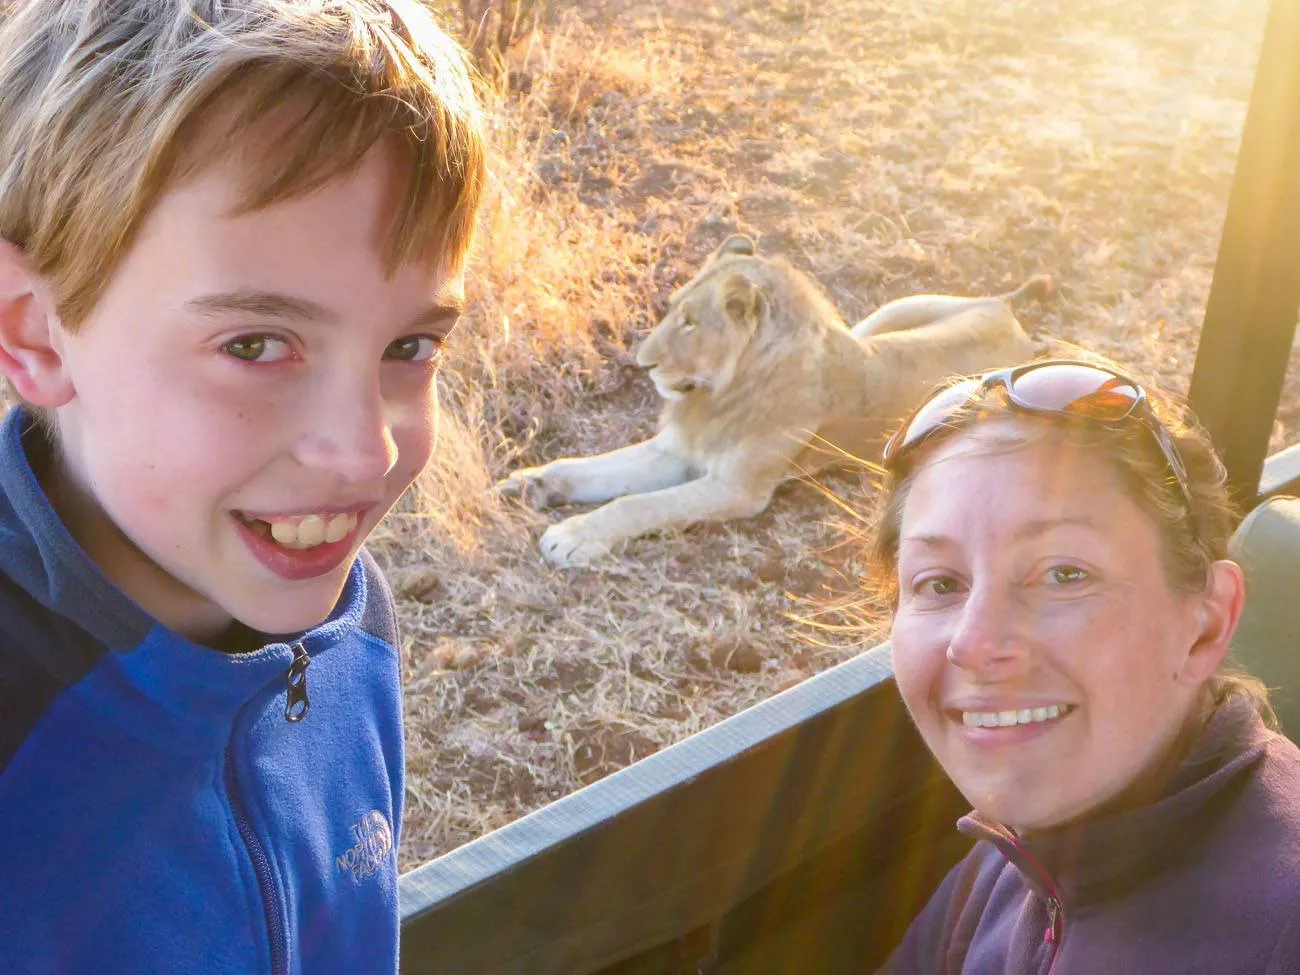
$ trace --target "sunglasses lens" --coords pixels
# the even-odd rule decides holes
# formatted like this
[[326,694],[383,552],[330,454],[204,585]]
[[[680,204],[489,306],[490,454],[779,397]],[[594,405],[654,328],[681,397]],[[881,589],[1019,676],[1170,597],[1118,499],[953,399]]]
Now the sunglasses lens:
[[1131,381],[1115,376],[1108,371],[1081,364],[1055,364],[1036,368],[1030,368],[1011,379],[1011,393],[1014,400],[1028,409],[1064,413],[1101,420],[1119,420],[1129,415],[1141,397],[1140,389]]
[[1186,468],[1169,433],[1144,399],[1146,393],[1135,383],[1104,369],[1083,363],[1056,361],[989,373],[982,377],[964,380],[933,395],[885,445],[883,460],[887,467],[893,466],[906,451],[938,429],[951,423],[966,403],[983,389],[1001,385],[1013,405],[1030,412],[1074,416],[1107,422],[1116,422],[1132,417],[1153,433],[1190,508],[1192,503]]
[[888,445],[885,460],[912,445],[946,422],[979,389],[980,383],[978,379],[970,379],[958,383],[941,391],[923,405],[908,424],[905,430]]

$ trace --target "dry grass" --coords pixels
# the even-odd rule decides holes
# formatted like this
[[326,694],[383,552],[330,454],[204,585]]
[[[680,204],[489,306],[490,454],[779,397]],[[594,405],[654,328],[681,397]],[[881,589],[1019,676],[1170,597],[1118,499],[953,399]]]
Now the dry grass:
[[[487,486],[514,466],[610,448],[652,432],[657,405],[649,385],[631,369],[629,351],[660,315],[668,294],[728,232],[743,230],[817,275],[850,320],[891,298],[920,291],[1000,291],[1038,269],[1057,277],[1062,297],[1033,322],[1044,334],[1091,346],[1186,390],[1263,23],[1264,0],[1158,2],[955,0],[824,0],[818,4],[667,1],[653,5],[583,0],[515,50],[509,76],[491,96],[498,149],[493,188],[471,284],[475,302],[443,377],[447,425],[440,462],[375,546],[396,582],[407,642],[408,814],[401,859],[404,870],[731,714],[851,654],[873,634],[810,631],[792,619],[812,599],[852,589],[858,570],[852,547],[839,544],[837,506],[806,485],[789,487],[759,519],[636,542],[625,555],[590,570],[555,571],[543,565],[534,544],[548,518],[493,499]],[[862,507],[872,486],[849,477],[829,481],[831,496]],[[1300,418],[1300,390],[1289,388],[1278,423],[1278,442]]]
[[[548,518],[496,500],[489,486],[513,466],[614,447],[652,432],[658,403],[631,365],[629,351],[662,311],[668,294],[729,231],[745,231],[815,274],[850,320],[892,298],[921,291],[994,292],[1045,269],[1061,284],[1061,299],[1025,324],[1115,356],[1185,391],[1209,286],[1266,0],[905,0],[776,0],[772,2],[579,0],[513,49],[508,73],[489,94],[496,146],[491,190],[470,283],[473,303],[441,379],[445,405],[436,464],[371,542],[397,589],[405,639],[408,801],[400,864],[407,869],[706,726],[854,653],[873,633],[810,632],[794,619],[812,600],[852,589],[861,569],[835,524],[844,516],[831,500],[804,484],[786,488],[760,518],[639,542],[598,569],[555,571],[542,564],[535,543]],[[1274,446],[1300,435],[1300,388],[1293,379],[1282,399]],[[846,476],[826,483],[831,497],[860,508],[870,500],[870,483]]]

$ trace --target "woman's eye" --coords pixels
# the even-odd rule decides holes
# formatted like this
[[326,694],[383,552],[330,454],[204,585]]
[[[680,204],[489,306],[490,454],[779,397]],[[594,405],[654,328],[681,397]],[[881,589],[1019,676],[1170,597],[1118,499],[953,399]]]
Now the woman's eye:
[[958,583],[954,578],[943,576],[936,577],[932,576],[919,581],[913,589],[917,594],[925,596],[946,596],[957,592],[959,587]]
[[1052,585],[1066,585],[1086,581],[1089,577],[1086,571],[1076,566],[1064,565],[1049,568],[1045,576]]
[[433,336],[421,335],[417,336],[408,336],[395,341],[388,346],[384,357],[401,361],[416,362],[428,361],[439,354],[443,345],[443,341]]
[[271,362],[283,360],[292,357],[292,349],[287,341],[268,335],[246,335],[225,343],[222,348],[230,356],[249,362]]

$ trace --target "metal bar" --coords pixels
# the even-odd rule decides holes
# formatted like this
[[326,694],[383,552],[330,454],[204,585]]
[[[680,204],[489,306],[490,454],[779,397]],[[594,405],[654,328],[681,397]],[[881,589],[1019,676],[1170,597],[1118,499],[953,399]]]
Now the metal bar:
[[[579,975],[596,972],[699,930],[833,845],[866,835],[853,849],[901,851],[911,881],[904,892],[886,883],[894,864],[867,865],[858,882],[881,884],[872,947],[886,949],[938,881],[942,838],[952,834],[954,821],[966,808],[916,735],[894,689],[887,648],[876,648],[401,877],[402,971],[455,975]],[[857,918],[858,929],[868,929],[871,919]]]
[[1226,465],[1234,497],[1247,508],[1255,501],[1300,307],[1300,0],[1274,0],[1265,28],[1253,91],[1247,114],[1211,290],[1190,387],[1190,400],[1197,417],[1207,428]]
[[1278,495],[1300,496],[1300,444],[1296,444],[1267,458],[1260,481],[1259,494],[1261,500]]
[[887,647],[878,647],[824,672],[676,744],[407,873],[401,879],[402,918],[408,919],[434,904],[455,897],[483,881],[507,871],[547,849],[596,828],[612,818],[697,777],[719,763],[766,744],[797,726],[893,679]]

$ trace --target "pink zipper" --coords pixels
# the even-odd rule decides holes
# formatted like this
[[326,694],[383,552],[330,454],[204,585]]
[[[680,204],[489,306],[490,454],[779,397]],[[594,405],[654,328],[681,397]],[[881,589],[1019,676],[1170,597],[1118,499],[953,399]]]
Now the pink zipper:
[[1059,890],[1050,875],[1037,859],[1020,845],[1018,838],[1013,837],[1011,841],[1019,852],[1034,868],[1049,891],[1048,903],[1049,923],[1044,935],[1044,942],[1053,945],[1052,955],[1047,974],[1052,975],[1059,957],[1060,943],[1064,934],[1064,909]]

